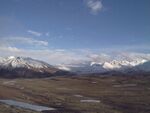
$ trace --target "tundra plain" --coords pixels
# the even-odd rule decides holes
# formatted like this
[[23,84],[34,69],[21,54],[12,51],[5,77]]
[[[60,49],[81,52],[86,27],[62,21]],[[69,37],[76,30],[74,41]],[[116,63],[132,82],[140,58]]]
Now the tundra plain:
[[[92,75],[94,76],[62,76],[46,78],[34,79],[6,79],[0,78],[0,99],[14,100],[43,106],[55,108],[55,111],[42,111],[42,113],[150,113],[150,76],[111,76],[98,76]],[[0,103],[0,113],[39,113],[41,112],[34,111],[13,106],[4,104],[5,103]]]

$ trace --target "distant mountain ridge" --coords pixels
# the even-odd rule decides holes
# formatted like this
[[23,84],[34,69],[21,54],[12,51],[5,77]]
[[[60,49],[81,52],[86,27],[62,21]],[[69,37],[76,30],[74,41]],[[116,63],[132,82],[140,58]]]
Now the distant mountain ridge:
[[100,62],[92,61],[82,61],[79,63],[76,62],[71,64],[62,64],[55,66],[54,66],[42,61],[33,59],[28,57],[19,57],[11,56],[9,57],[0,57],[0,77],[12,78],[23,77],[27,78],[46,77],[55,76],[59,75],[64,76],[62,75],[83,74],[90,74],[113,73],[122,73],[126,74],[143,73],[149,73],[150,71],[150,61],[149,59],[139,58],[141,59],[136,59],[130,60],[132,59],[122,60],[113,60]]
[[114,71],[117,72],[128,73],[129,71],[136,72],[141,71],[146,72],[150,72],[150,61],[145,59],[141,59],[139,60],[131,60],[133,61],[125,60],[117,60],[119,61],[115,60],[102,62],[95,62],[91,61],[77,64],[59,65],[58,68],[60,69],[64,69],[64,70],[66,69],[79,74],[83,74],[96,73],[101,73]]

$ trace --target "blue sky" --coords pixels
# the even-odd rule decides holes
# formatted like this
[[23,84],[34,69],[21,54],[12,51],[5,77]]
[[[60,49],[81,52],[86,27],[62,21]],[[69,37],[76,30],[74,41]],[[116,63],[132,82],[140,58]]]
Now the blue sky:
[[[64,52],[68,54],[75,54],[71,51],[83,51],[87,53],[92,52],[99,52],[103,51],[107,52],[112,51],[127,51],[150,52],[150,0],[0,0],[0,43],[1,53],[8,49],[11,54],[17,52],[15,51],[43,51],[41,50],[47,51]],[[18,55],[23,55],[23,52],[16,54]]]

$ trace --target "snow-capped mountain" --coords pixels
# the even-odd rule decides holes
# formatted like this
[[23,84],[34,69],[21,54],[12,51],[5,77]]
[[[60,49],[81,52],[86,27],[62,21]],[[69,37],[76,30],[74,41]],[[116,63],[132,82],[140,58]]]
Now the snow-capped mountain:
[[8,57],[4,57],[6,58],[0,57],[0,77],[13,77],[11,78],[18,77],[47,77],[55,75],[68,75],[76,73],[77,74],[88,74],[97,73],[116,72],[130,73],[137,72],[150,72],[150,61],[149,56],[145,58],[146,57],[135,57],[119,59],[99,60],[96,61],[92,60],[81,61],[68,64],[62,64],[55,66],[49,65],[49,64],[42,61],[37,60],[27,57],[19,57],[12,56]]
[[52,67],[52,66],[44,62],[37,60],[27,57],[21,57],[9,56],[11,57],[4,58],[0,58],[0,66],[4,68],[4,67],[7,68],[19,68],[19,67],[31,69],[29,68],[38,68],[36,69],[40,68],[38,69],[43,68],[47,68]]
[[13,77],[11,78],[16,77],[45,77],[54,75],[58,73],[59,74],[64,72],[66,71],[63,71],[51,65],[49,65],[49,64],[42,61],[37,60],[27,57],[19,57],[11,56],[9,57],[5,57],[7,58],[0,57],[0,76],[3,77]]
[[[137,59],[133,60],[114,60],[110,61],[96,62],[90,61],[79,64],[75,64],[59,65],[58,68],[60,69],[64,69],[65,71],[65,69],[69,70],[73,72],[85,74],[90,73],[102,73],[111,71],[128,72],[128,70],[132,70],[136,71],[141,70],[146,71],[150,71],[150,63],[146,63],[150,60],[144,59]],[[145,66],[146,64],[146,68]]]

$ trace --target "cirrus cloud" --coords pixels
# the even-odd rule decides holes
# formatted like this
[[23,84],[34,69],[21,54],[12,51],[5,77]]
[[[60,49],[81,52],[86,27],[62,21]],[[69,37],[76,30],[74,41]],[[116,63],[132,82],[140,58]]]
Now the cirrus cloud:
[[39,36],[38,37],[42,35],[42,33],[31,30],[28,30],[27,32],[35,36]]
[[0,37],[1,42],[0,40],[0,45],[3,46],[11,46],[19,44],[31,45],[38,46],[48,46],[48,42],[47,41],[39,40],[33,38],[23,37],[2,37],[1,39]]

